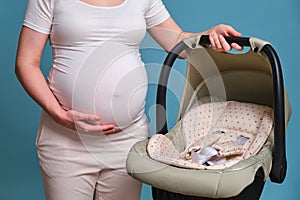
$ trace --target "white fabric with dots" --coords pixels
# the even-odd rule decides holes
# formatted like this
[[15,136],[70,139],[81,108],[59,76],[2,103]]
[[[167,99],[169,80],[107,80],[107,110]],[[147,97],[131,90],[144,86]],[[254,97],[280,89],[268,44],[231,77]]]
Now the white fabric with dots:
[[[192,108],[182,119],[177,125],[181,126],[181,130],[185,141],[185,149],[181,153],[167,136],[160,134],[154,135],[149,141],[147,148],[150,157],[156,160],[169,164],[181,167],[197,169],[224,169],[233,165],[240,161],[248,158],[253,155],[257,154],[263,146],[271,132],[273,124],[272,113],[272,108],[262,105],[232,101],[222,102],[206,103]],[[199,152],[207,147],[212,147],[218,151],[218,155],[213,157],[214,160],[223,159],[227,160],[219,165],[219,163],[209,166],[194,162],[191,158],[191,151]]]

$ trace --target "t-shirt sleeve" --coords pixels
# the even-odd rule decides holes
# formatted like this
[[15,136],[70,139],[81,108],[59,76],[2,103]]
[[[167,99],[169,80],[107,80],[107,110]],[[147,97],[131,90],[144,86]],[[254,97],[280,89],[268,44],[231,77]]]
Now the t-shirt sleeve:
[[52,23],[53,13],[53,0],[28,0],[27,6],[23,23],[23,25],[41,33],[48,34],[50,33]]
[[145,16],[147,27],[148,28],[150,28],[159,24],[163,22],[170,17],[170,15],[165,6],[161,0],[149,0],[148,5],[148,7],[146,11]]

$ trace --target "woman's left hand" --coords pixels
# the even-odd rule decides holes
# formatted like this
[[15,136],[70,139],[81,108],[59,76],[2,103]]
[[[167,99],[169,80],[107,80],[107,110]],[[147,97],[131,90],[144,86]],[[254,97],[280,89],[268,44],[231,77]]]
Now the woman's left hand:
[[207,35],[208,33],[211,44],[212,49],[213,49],[219,52],[223,52],[223,51],[227,52],[231,50],[232,48],[239,51],[243,50],[243,47],[242,47],[235,43],[229,44],[227,42],[224,37],[229,36],[237,37],[241,37],[243,35],[235,30],[235,29],[228,25],[221,24],[216,26],[215,26],[205,32]]

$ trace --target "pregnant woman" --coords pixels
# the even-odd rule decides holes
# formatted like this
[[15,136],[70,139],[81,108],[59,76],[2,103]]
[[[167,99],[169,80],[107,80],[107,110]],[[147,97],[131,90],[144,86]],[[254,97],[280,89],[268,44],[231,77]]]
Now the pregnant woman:
[[[47,200],[102,200],[135,200],[140,199],[141,183],[128,176],[125,169],[126,157],[133,144],[148,137],[149,129],[144,110],[147,87],[147,77],[139,51],[139,46],[147,31],[166,51],[170,51],[175,44],[181,40],[195,34],[182,31],[170,16],[161,0],[29,0],[20,36],[15,68],[18,79],[28,93],[42,108],[41,119],[36,141],[37,151],[42,173],[45,195]],[[222,36],[242,36],[231,27],[226,25],[219,25],[201,33],[210,35],[211,47],[218,51],[228,51],[232,48],[239,50],[242,48],[236,44],[229,45]],[[52,48],[53,56],[52,66],[46,80],[40,69],[40,62],[44,48],[48,39]]]

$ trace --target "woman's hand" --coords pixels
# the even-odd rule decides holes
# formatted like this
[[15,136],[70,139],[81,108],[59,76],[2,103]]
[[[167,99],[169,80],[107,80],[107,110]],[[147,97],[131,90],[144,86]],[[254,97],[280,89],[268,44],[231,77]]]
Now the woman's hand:
[[57,122],[63,126],[79,132],[82,133],[90,134],[97,133],[109,134],[115,132],[115,125],[113,124],[101,124],[99,123],[100,119],[100,117],[96,115],[83,113],[73,110],[67,110],[69,111],[64,111],[64,113],[59,118],[55,119]]
[[242,47],[235,43],[229,44],[227,42],[224,37],[225,36],[241,37],[243,35],[235,30],[235,29],[228,25],[221,24],[216,26],[215,26],[208,30],[204,32],[205,34],[209,35],[209,37],[211,44],[212,49],[213,49],[220,52],[224,51],[226,52],[231,50],[232,48],[239,51],[243,50],[243,47]]

